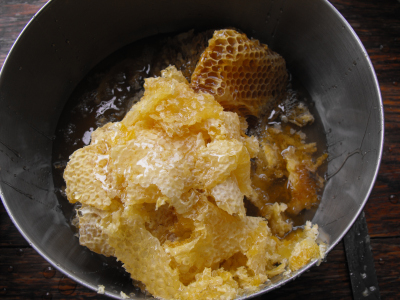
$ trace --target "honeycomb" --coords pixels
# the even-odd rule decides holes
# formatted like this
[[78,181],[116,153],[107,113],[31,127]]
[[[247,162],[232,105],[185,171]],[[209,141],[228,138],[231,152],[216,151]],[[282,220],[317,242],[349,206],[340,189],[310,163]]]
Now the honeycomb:
[[316,244],[315,240],[318,235],[318,225],[313,225],[307,220],[304,230],[300,230],[292,231],[285,239],[281,240],[277,243],[277,252],[284,258],[288,260],[289,267],[291,271],[295,271],[299,269],[309,262],[315,257],[323,257],[325,250],[325,245],[321,244],[321,245]]
[[78,210],[79,228],[79,240],[80,244],[87,247],[98,254],[102,254],[106,256],[114,256],[115,251],[109,244],[108,240],[108,236],[104,229],[107,221],[110,221],[110,215],[106,212],[98,209],[92,206],[83,204],[81,208]]
[[[287,126],[285,127],[269,127],[262,134],[260,140],[261,149],[255,163],[255,167],[252,172],[252,186],[258,196],[249,199],[260,209],[260,214],[267,218],[275,216],[275,221],[277,221],[277,213],[271,213],[271,204],[278,202],[282,202],[287,204],[287,208],[285,212],[292,216],[296,216],[304,209],[309,209],[318,205],[319,201],[319,193],[323,187],[324,181],[322,177],[318,175],[317,170],[327,158],[327,153],[322,154],[315,159],[314,155],[317,150],[316,143],[305,143],[305,134],[294,130]],[[285,233],[283,230],[277,235],[281,236]],[[282,222],[274,222],[275,225]]]
[[288,77],[287,73],[285,60],[278,54],[269,49],[267,46],[254,39],[249,39],[246,35],[230,29],[215,31],[213,37],[209,41],[209,45],[203,53],[191,77],[191,87],[195,90],[212,94],[215,98],[225,109],[236,112],[240,115],[245,116],[252,115],[258,117],[272,109],[277,103],[285,95]]
[[222,270],[224,269],[213,270],[210,268],[205,268],[203,272],[196,275],[196,281],[187,286],[185,290],[182,293],[177,299],[193,300],[200,299],[234,299],[237,293],[239,287],[237,282],[233,278],[232,273]]
[[[95,145],[90,145],[78,150],[71,155],[70,162],[67,166],[64,172],[64,178],[66,182],[66,193],[68,198],[71,203],[74,203],[78,201],[83,204],[91,205],[99,209],[110,209],[113,201],[109,196],[107,192],[106,174],[105,171],[107,169],[108,159],[108,155],[101,155],[103,154],[100,148]],[[81,170],[79,176],[76,176],[77,170]]]
[[237,180],[235,176],[231,175],[223,182],[215,186],[211,190],[211,195],[214,199],[218,207],[219,207],[226,211],[230,214],[236,214],[239,216],[243,217],[246,213],[243,201],[244,196],[239,188]]
[[197,203],[192,216],[196,228],[190,238],[182,242],[173,243],[169,243],[165,246],[165,250],[171,255],[176,263],[179,270],[187,278],[192,279],[200,271],[207,267],[212,267],[215,263],[219,263],[231,257],[238,252],[245,254],[251,250],[251,246],[259,240],[266,239],[269,235],[269,230],[266,223],[262,218],[248,217],[239,218],[230,215],[210,202],[204,200]]
[[145,284],[148,291],[157,296],[167,299],[173,299],[177,291],[183,288],[182,284],[179,280],[179,275],[177,269],[172,269],[170,265],[171,259],[162,247],[159,240],[155,237],[146,229],[144,221],[138,213],[123,212],[119,217],[117,222],[113,222],[113,227],[108,230],[110,246],[115,249],[115,256],[124,263],[124,267],[135,279],[140,280]]
[[[162,76],[145,80],[145,91],[141,100],[133,106],[121,122],[110,123],[93,131],[91,144],[73,153],[65,170],[66,192],[70,203],[81,202],[82,206],[78,211],[80,243],[93,251],[104,255],[117,257],[135,281],[141,281],[141,286],[156,297],[167,299],[230,299],[257,291],[262,283],[283,272],[297,270],[314,259],[320,259],[325,255],[316,242],[318,230],[309,223],[304,230],[299,229],[292,234],[292,225],[286,221],[285,213],[290,204],[278,203],[266,205],[254,177],[270,176],[282,166],[281,175],[302,185],[301,170],[317,168],[317,163],[305,162],[301,152],[284,152],[283,156],[277,152],[280,148],[272,143],[273,138],[288,147],[281,135],[267,135],[262,139],[244,134],[248,126],[245,119],[234,112],[225,111],[212,94],[193,90],[182,73],[172,66],[161,72]],[[261,210],[266,218],[248,216],[244,202],[245,197],[262,206]],[[295,146],[311,153],[314,148],[301,143]],[[258,165],[252,174],[252,161]],[[286,169],[287,160],[294,163]]]

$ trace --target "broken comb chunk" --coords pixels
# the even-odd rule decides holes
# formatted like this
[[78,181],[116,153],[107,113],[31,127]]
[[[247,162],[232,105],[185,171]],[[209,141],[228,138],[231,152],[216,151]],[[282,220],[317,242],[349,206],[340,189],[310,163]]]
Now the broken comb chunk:
[[270,111],[285,94],[288,77],[285,61],[280,55],[269,49],[267,45],[262,44],[257,40],[253,39],[249,39],[246,35],[230,29],[215,31],[215,32],[206,49],[203,53],[191,77],[191,87],[196,91],[201,91],[214,95],[215,99],[227,110],[237,112],[239,115],[246,116],[252,115],[258,117],[262,114]]

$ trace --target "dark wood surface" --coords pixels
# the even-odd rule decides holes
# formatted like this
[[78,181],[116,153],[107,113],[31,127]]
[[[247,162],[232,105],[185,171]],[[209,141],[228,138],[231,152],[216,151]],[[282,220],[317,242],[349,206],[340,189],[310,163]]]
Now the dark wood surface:
[[[385,118],[385,139],[383,160],[375,186],[365,209],[366,216],[380,292],[382,299],[400,299],[400,155],[400,101],[399,97],[400,87],[400,0],[332,0],[333,5],[343,14],[359,36],[370,56],[378,77],[384,102]],[[7,299],[107,299],[63,276],[59,271],[55,271],[22,237],[11,221],[2,205],[0,205],[0,298]],[[283,287],[257,299],[353,299],[350,280],[343,244],[341,241],[329,254],[326,262]],[[46,0],[0,0],[0,66],[1,66],[13,42],[30,18],[45,4]]]

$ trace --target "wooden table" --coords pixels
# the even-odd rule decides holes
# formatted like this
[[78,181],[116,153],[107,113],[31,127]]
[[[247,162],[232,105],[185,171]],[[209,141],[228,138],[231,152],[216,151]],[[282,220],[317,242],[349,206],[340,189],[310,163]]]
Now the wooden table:
[[[383,159],[375,187],[365,208],[366,216],[380,292],[382,299],[400,299],[400,155],[400,98],[400,0],[332,0],[333,5],[339,10],[352,26],[362,41],[370,56],[379,80],[384,103],[385,117],[385,139]],[[11,221],[2,205],[0,205],[0,299],[109,299],[75,283],[51,267],[22,237]],[[283,287],[258,299],[333,299],[353,299],[349,273],[343,243],[342,241],[328,254],[326,262]],[[13,42],[30,18],[45,4],[46,0],[0,0],[0,66],[1,66]]]

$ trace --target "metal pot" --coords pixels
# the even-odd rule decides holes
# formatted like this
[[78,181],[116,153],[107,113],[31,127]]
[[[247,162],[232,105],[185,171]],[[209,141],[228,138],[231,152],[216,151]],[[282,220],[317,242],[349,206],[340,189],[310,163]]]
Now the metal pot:
[[[383,110],[377,79],[367,54],[360,41],[350,26],[327,0],[218,1],[100,0],[77,1],[51,0],[33,18],[17,40],[6,60],[0,76],[0,141],[4,151],[0,152],[0,185],[1,197],[12,220],[23,235],[42,256],[72,279],[94,290],[100,285],[105,285],[107,295],[118,299],[121,290],[127,294],[135,293],[138,300],[144,298],[119,266],[106,266],[104,257],[93,253],[80,245],[55,195],[51,165],[52,145],[59,116],[70,94],[88,71],[104,58],[121,47],[137,40],[160,33],[184,31],[193,28],[218,28],[233,26],[267,44],[286,59],[289,69],[309,92],[321,117],[327,137],[329,156],[326,185],[320,206],[311,222],[319,224],[321,240],[329,244],[328,251],[336,245],[349,229],[365,205],[377,175],[383,148]],[[315,262],[300,270],[290,278],[276,277],[257,294],[263,293],[282,285],[311,267]]]

